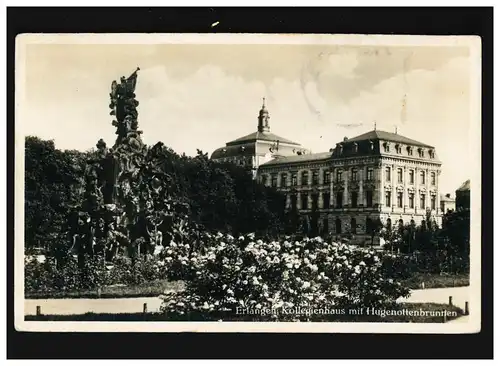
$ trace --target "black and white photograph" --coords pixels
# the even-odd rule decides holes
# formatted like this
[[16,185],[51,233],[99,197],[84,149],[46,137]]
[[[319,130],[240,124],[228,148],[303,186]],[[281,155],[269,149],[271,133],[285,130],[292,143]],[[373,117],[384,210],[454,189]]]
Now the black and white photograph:
[[16,329],[30,331],[107,331],[168,332],[191,331],[230,332],[469,333],[481,331],[481,39],[473,36],[213,34],[26,34],[16,38],[15,324]]

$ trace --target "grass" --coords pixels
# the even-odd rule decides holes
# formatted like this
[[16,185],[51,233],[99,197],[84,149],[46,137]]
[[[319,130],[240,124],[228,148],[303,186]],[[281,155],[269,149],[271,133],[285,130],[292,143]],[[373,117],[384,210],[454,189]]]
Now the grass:
[[[158,322],[163,321],[217,321],[216,317],[208,320],[199,316],[189,316],[181,318],[175,318],[159,313],[142,313],[120,314],[103,314],[87,313],[78,315],[29,315],[25,316],[25,321],[98,321],[154,321]],[[405,314],[399,315],[388,315],[384,317],[373,315],[360,315],[356,316],[352,315],[325,315],[318,318],[317,322],[379,322],[402,323],[445,323],[444,315],[437,314],[425,314],[418,316]],[[464,315],[462,310],[458,307],[445,304],[425,303],[408,303],[398,305],[396,309],[410,311],[428,311],[439,312],[448,311],[447,321],[457,318]],[[232,314],[223,314],[224,321],[234,321],[249,322],[268,321],[267,318],[256,316],[244,316]]]
[[405,281],[405,285],[412,289],[422,289],[422,282],[424,283],[426,289],[433,288],[458,287],[469,286],[470,282],[469,279],[469,274],[438,274],[416,273],[409,279]]
[[25,293],[25,299],[54,299],[77,298],[85,298],[89,299],[102,298],[124,298],[147,297],[156,297],[168,290],[172,290],[177,291],[183,288],[183,281],[177,281],[173,282],[165,280],[158,280],[138,285],[114,286],[103,287],[99,296],[97,290],[86,290],[70,292],[44,293]]

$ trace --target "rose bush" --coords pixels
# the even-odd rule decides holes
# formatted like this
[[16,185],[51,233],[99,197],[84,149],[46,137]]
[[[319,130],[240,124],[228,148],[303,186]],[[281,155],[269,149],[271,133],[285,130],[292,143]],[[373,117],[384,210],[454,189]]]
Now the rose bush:
[[188,243],[171,243],[162,253],[168,278],[185,279],[186,285],[184,291],[168,293],[162,296],[163,302],[161,310],[172,318],[208,319],[212,320],[238,319],[237,308],[243,308],[269,312],[261,320],[298,321],[316,320],[317,316],[311,313],[298,313],[290,310],[299,308],[304,309],[337,308],[386,307],[395,303],[396,299],[409,295],[409,290],[391,276],[390,266],[384,264],[393,257],[368,250],[354,250],[343,244],[326,242],[319,238],[296,241],[289,240],[264,242],[251,234],[237,238],[220,234],[213,236],[205,233],[204,246],[194,251]]

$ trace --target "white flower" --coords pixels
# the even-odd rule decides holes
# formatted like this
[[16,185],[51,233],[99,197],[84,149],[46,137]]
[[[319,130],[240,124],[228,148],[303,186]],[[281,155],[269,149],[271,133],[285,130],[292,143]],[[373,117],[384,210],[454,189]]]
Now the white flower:
[[262,307],[262,305],[261,304],[257,304],[256,307],[257,309],[261,309]]
[[286,264],[286,267],[291,269],[293,267],[293,263],[290,263],[290,262]]
[[207,302],[204,302],[203,306],[201,307],[205,310],[209,309],[210,306],[209,306]]
[[239,236],[238,240],[242,241],[243,239],[244,241],[244,236]]
[[366,265],[364,261],[362,261],[358,264],[361,266],[365,266]]
[[309,282],[305,281],[304,283],[303,281],[301,288],[306,289],[310,287],[311,286]]

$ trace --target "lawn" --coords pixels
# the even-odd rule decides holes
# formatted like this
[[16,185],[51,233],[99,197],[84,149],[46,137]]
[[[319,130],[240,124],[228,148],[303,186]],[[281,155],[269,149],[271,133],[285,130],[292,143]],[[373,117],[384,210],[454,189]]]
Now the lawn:
[[[78,315],[29,315],[25,316],[25,321],[129,321],[217,321],[217,317],[208,320],[205,318],[192,314],[182,318],[174,317],[169,317],[160,313],[142,313],[120,314],[103,314],[87,313]],[[436,313],[434,314],[425,314],[418,316],[405,314],[399,315],[387,315],[383,317],[375,315],[363,316],[343,315],[324,315],[316,322],[379,322],[402,323],[444,323],[445,320],[443,315]],[[425,303],[408,303],[399,305],[396,309],[407,311],[426,311],[439,312],[448,311],[447,321],[458,318],[463,315],[463,311],[458,307],[445,304]],[[224,321],[241,321],[245,322],[268,321],[268,319],[257,316],[243,316],[232,314],[224,314]]]
[[[148,283],[137,285],[115,286],[103,287],[99,295],[97,290],[86,290],[71,292],[32,293],[27,293],[24,298],[28,299],[89,298],[122,298],[145,297],[153,297],[158,296],[168,290],[172,290],[176,291],[182,289],[184,285],[182,281],[157,280]],[[425,288],[435,288],[454,287],[469,286],[469,274],[463,274],[452,275],[446,274],[435,274],[417,273],[404,283],[411,289],[420,289],[423,281],[425,284]]]
[[424,283],[426,289],[433,288],[458,287],[469,286],[469,274],[438,274],[416,273],[409,279],[405,281],[406,286],[407,286],[411,289],[422,289],[422,282]]
[[147,297],[153,297],[158,296],[168,290],[172,290],[177,291],[183,288],[183,282],[179,281],[174,282],[165,280],[159,280],[137,285],[115,286],[102,287],[100,295],[97,290],[86,290],[71,292],[47,293],[29,293],[25,294],[25,299],[53,299],[76,298],[124,298]]

